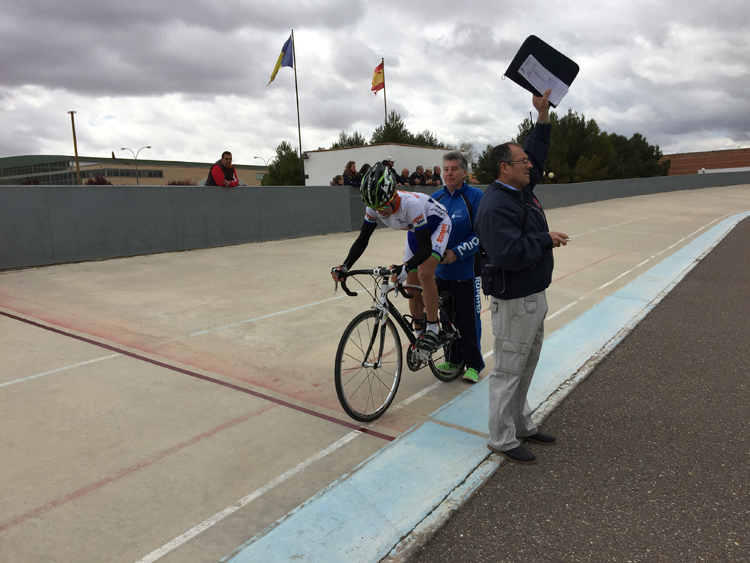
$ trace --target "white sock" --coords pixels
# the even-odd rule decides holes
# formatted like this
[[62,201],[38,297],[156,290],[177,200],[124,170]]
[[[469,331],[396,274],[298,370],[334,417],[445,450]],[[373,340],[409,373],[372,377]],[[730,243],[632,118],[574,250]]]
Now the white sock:
[[426,326],[426,330],[431,331],[438,335],[439,332],[438,323],[436,322],[432,323],[428,322]]

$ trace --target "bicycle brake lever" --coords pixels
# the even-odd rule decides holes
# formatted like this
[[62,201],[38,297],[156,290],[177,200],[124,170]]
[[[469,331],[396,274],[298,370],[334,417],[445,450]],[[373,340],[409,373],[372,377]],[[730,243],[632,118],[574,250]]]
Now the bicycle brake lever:
[[335,281],[335,286],[333,295],[335,296],[337,294],[338,286],[339,285],[338,281]]
[[397,289],[400,294],[405,298],[407,299],[411,299],[415,296],[406,293],[401,283],[397,284]]

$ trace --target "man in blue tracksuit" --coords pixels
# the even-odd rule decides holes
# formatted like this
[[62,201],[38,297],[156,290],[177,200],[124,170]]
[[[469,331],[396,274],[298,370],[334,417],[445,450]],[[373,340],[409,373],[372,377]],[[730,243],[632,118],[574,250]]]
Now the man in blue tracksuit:
[[[464,182],[468,169],[468,163],[464,155],[459,151],[452,151],[443,155],[443,174],[444,188],[432,194],[432,198],[436,200],[446,208],[453,224],[444,258],[437,267],[436,276],[438,291],[452,290],[458,314],[458,326],[461,337],[460,353],[466,365],[465,380],[477,383],[479,373],[485,367],[480,347],[481,338],[480,301],[481,279],[474,260],[478,258],[479,240],[474,229],[474,221],[483,192],[477,188],[469,186]],[[450,352],[446,364],[459,364],[462,358],[450,357]],[[452,365],[445,365],[442,369],[452,369]]]

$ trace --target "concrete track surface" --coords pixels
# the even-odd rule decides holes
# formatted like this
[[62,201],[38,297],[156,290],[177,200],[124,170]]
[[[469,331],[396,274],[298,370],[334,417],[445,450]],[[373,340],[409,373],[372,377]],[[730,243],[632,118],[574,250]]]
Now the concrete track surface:
[[[404,375],[394,405],[381,419],[365,427],[349,419],[339,406],[333,386],[333,360],[340,335],[350,319],[371,305],[367,295],[334,297],[329,269],[342,261],[356,233],[1,272],[0,281],[0,562],[204,562],[226,560],[378,561],[423,519],[406,494],[371,477],[407,482],[409,465],[395,453],[405,448],[434,463],[411,481],[426,514],[467,478],[462,463],[498,465],[482,451],[487,417],[472,407],[461,412],[475,415],[464,424],[437,414],[479,397],[488,368],[479,384],[438,383],[427,369]],[[552,228],[572,236],[568,247],[556,251],[555,279],[549,291],[548,339],[666,258],[674,255],[729,217],[750,210],[750,187],[734,186],[636,197],[551,210],[547,215]],[[380,228],[357,266],[387,265],[400,259],[404,234]],[[338,535],[327,529],[331,494],[365,480],[374,484],[366,499],[361,487],[346,500],[356,507],[348,516],[352,532],[337,524]],[[316,507],[317,513],[297,546],[288,530]],[[492,352],[489,316],[485,310],[483,350]]]
[[529,446],[539,458],[533,467],[505,463],[408,562],[653,562],[750,562],[750,248],[750,219],[739,224],[634,330],[547,419],[542,427],[560,440],[556,447]]

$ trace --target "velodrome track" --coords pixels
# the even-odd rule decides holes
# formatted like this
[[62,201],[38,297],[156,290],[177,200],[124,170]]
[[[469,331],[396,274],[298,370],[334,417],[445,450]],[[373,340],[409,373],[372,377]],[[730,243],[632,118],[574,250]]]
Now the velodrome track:
[[[329,268],[342,260],[355,233],[12,271],[0,273],[0,410],[3,478],[0,487],[0,561],[216,561],[231,555],[238,560],[284,560],[282,547],[297,549],[283,531],[291,518],[253,542],[246,543],[342,476],[351,482],[376,465],[398,483],[404,468],[383,449],[407,431],[403,444],[422,427],[455,428],[456,423],[431,415],[453,400],[479,394],[462,381],[439,384],[427,370],[405,374],[394,405],[378,422],[362,430],[341,411],[333,389],[332,366],[338,339],[351,317],[370,306],[368,297],[333,296]],[[557,251],[554,281],[548,292],[547,337],[732,216],[750,210],[750,186],[733,186],[635,197],[551,210],[547,213],[551,228],[571,235],[570,245]],[[348,537],[356,551],[321,525],[325,512],[312,521],[329,561],[378,561],[388,540],[372,543],[369,522],[383,523],[386,508],[362,500],[351,517],[361,538]],[[400,258],[404,234],[378,229],[358,266],[388,265]],[[485,413],[478,413],[467,434],[481,442]],[[489,314],[484,311],[483,351],[492,351]],[[446,484],[444,477],[424,470],[421,481]],[[472,457],[445,442],[444,456]],[[439,487],[432,502],[436,506],[446,493]],[[402,506],[405,526],[413,507]],[[300,560],[317,560],[311,551]],[[251,552],[263,542],[265,552]]]

